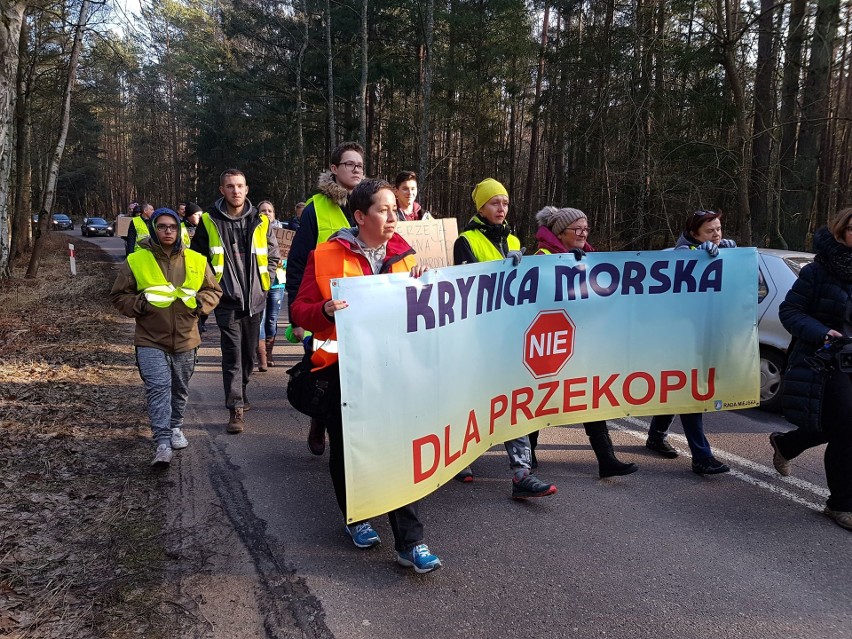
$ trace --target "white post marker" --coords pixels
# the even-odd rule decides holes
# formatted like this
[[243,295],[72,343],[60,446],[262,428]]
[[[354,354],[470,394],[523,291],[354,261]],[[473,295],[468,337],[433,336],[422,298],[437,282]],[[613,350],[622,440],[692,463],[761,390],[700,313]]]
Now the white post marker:
[[76,261],[74,245],[69,242],[68,248],[69,246],[69,254],[70,268],[72,276],[76,276],[77,273],[76,268]]

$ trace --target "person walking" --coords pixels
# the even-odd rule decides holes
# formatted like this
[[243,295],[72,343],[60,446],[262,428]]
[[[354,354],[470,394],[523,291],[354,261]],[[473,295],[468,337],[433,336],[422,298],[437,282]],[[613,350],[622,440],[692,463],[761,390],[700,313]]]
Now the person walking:
[[[721,213],[712,211],[700,210],[688,216],[685,222],[684,230],[675,245],[674,250],[704,250],[713,258],[718,256],[719,248],[736,248],[736,243],[732,240],[723,238],[721,219]],[[701,475],[712,475],[730,472],[730,468],[713,456],[711,447],[704,433],[702,413],[680,414],[680,419],[692,456],[692,472]],[[657,415],[652,418],[646,442],[647,448],[666,458],[672,459],[678,457],[678,452],[666,441],[667,431],[674,419],[674,415]]]
[[[513,235],[506,220],[509,209],[509,196],[504,186],[496,180],[488,178],[475,185],[472,196],[477,212],[454,243],[453,252],[455,265],[513,258],[515,265],[520,263],[522,253],[519,239]],[[518,499],[548,496],[557,493],[557,486],[543,481],[531,474],[531,452],[529,436],[525,436],[504,442],[513,473],[512,497]],[[473,481],[472,467],[467,467],[456,476],[457,480],[465,483]]]
[[[299,218],[300,222],[288,255],[286,292],[288,300],[288,316],[291,322],[291,330],[296,341],[303,341],[305,337],[304,329],[294,322],[292,305],[297,296],[309,255],[319,244],[328,240],[332,234],[343,228],[351,228],[355,226],[349,203],[350,192],[364,179],[364,149],[359,143],[349,141],[339,145],[331,151],[329,170],[320,175],[318,181],[318,192],[309,199]],[[310,452],[315,455],[323,455],[325,448],[325,432],[317,419],[311,419],[307,442]]]
[[149,203],[142,203],[139,207],[139,215],[132,218],[131,223],[128,229],[128,234],[125,240],[125,250],[127,256],[139,249],[141,240],[150,236],[149,222],[154,212],[154,206]]
[[[585,212],[575,208],[559,208],[548,206],[536,213],[536,219],[540,226],[536,232],[537,248],[536,255],[572,252],[578,261],[586,254],[595,250],[588,242],[590,231],[589,223]],[[602,420],[584,423],[584,428],[598,462],[600,478],[628,475],[638,470],[637,464],[621,462],[616,457],[606,421]],[[532,468],[538,467],[535,451],[538,441],[539,430],[529,434],[531,450]]]
[[852,337],[852,208],[845,208],[814,234],[815,260],[803,268],[779,309],[779,319],[792,336],[782,390],[782,404],[784,417],[798,428],[787,433],[773,432],[770,436],[774,466],[781,475],[788,476],[792,471],[791,461],[810,448],[826,443],[823,464],[830,493],[823,513],[841,527],[852,531],[852,429],[849,424],[852,413],[852,373],[841,369],[836,354],[835,340]]
[[[277,332],[277,323],[285,293],[286,277],[286,260],[281,259],[267,294],[266,303],[261,322],[258,347],[258,371],[265,372],[269,366],[274,366],[273,350]],[[262,200],[258,206],[259,212],[267,217],[272,228],[283,228],[282,224],[276,220],[274,206],[269,200]]]
[[[356,229],[345,228],[333,234],[327,242],[320,243],[310,254],[298,295],[291,305],[294,321],[312,331],[315,338],[322,346],[313,352],[312,363],[320,369],[334,370],[333,383],[338,385],[337,391],[328,391],[324,397],[339,397],[339,369],[336,345],[337,338],[334,320],[336,313],[344,312],[348,305],[345,300],[332,300],[331,282],[334,277],[367,276],[384,273],[408,273],[418,278],[425,269],[417,266],[413,250],[402,237],[395,233],[397,220],[394,194],[389,183],[379,180],[366,180],[359,183],[350,196]],[[431,552],[423,540],[423,526],[420,519],[418,501],[387,513],[394,536],[398,564],[425,574],[441,567],[441,560]],[[346,492],[342,413],[339,400],[327,419],[323,421],[329,436],[329,469],[336,498],[342,514],[346,514]],[[382,541],[368,520],[345,525],[345,531],[356,547],[364,549],[377,545]]]
[[168,467],[172,457],[172,450],[184,448],[189,444],[182,430],[189,385],[195,366],[197,348],[201,341],[197,325],[198,314],[209,314],[219,302],[222,291],[205,257],[185,247],[179,238],[180,218],[172,209],[162,208],[153,213],[150,224],[155,233],[140,240],[140,249],[129,255],[122,265],[110,293],[111,303],[124,315],[136,319],[134,339],[137,366],[144,384],[147,408],[156,450],[151,466]]
[[223,291],[221,302],[215,309],[215,316],[220,335],[225,402],[229,415],[226,432],[233,434],[243,432],[245,425],[244,412],[251,407],[245,393],[253,370],[257,353],[261,318],[266,302],[266,296],[279,263],[278,246],[267,217],[260,214],[247,198],[249,189],[244,173],[237,169],[228,169],[221,174],[219,190],[222,196],[209,211],[204,213],[192,239],[191,248],[207,258]]

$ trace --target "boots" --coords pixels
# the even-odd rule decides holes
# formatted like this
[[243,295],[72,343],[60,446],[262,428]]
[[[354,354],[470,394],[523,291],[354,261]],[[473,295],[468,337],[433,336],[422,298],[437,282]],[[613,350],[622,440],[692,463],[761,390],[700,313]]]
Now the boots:
[[244,426],[244,418],[243,413],[244,409],[241,407],[237,407],[233,408],[230,408],[230,418],[226,428],[227,433],[235,434],[243,432]]
[[633,463],[624,463],[618,460],[615,456],[611,439],[609,433],[605,431],[590,433],[589,437],[590,442],[599,464],[599,474],[601,478],[627,475],[637,471],[639,467]]
[[258,341],[257,354],[257,366],[259,372],[263,372],[267,371],[267,353],[265,345]]
[[319,456],[323,454],[325,449],[325,430],[324,426],[318,418],[311,418],[309,432],[307,441],[310,452],[315,455]]
[[275,341],[275,336],[265,338],[265,344],[266,362],[268,367],[271,367],[275,365],[273,359],[273,349]]

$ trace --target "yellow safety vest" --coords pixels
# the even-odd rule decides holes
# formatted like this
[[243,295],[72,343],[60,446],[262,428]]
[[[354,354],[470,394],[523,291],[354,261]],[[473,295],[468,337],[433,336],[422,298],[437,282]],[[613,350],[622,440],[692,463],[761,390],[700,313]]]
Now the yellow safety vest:
[[[260,224],[255,228],[252,236],[251,251],[255,256],[260,280],[263,290],[268,292],[271,282],[268,270],[268,251],[267,234],[269,223],[268,218],[264,215],[260,215]],[[204,212],[201,219],[207,231],[209,244],[211,266],[217,281],[221,281],[224,273],[224,266],[225,260],[224,249],[218,229],[210,217],[210,213]]]
[[323,194],[316,194],[307,201],[307,204],[313,202],[317,221],[318,232],[317,245],[328,240],[332,234],[341,229],[350,227],[350,223],[343,212],[340,206]]
[[181,241],[183,246],[188,248],[191,242],[191,238],[188,231],[186,224],[183,222],[180,223]]
[[[461,233],[459,237],[465,237],[469,243],[472,251],[478,262],[492,261],[505,259],[507,256],[502,254],[500,250],[479,230],[473,229]],[[520,251],[520,242],[518,238],[510,234],[507,238],[508,251]]]
[[140,240],[150,236],[150,231],[146,220],[140,216],[132,218],[132,222],[136,230],[136,242],[133,249],[135,251],[139,250],[142,248],[139,243]]
[[197,308],[196,294],[203,284],[207,261],[203,255],[191,250],[184,250],[186,277],[181,287],[176,287],[167,280],[151,250],[142,249],[129,255],[127,259],[130,268],[137,283],[137,291],[143,292],[147,301],[154,306],[161,308],[168,308],[175,300],[180,299],[189,308]]

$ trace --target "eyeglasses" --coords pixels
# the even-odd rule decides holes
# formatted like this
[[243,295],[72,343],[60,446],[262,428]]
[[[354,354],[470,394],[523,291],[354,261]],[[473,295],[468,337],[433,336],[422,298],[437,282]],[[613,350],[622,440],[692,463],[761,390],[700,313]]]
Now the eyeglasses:
[[364,163],[358,163],[351,161],[347,161],[345,162],[341,162],[336,166],[344,166],[349,170],[353,172],[358,171],[363,173],[364,167]]
[[564,231],[572,231],[575,235],[579,236],[584,234],[588,235],[591,231],[591,227],[567,227]]
[[157,224],[155,229],[162,232],[176,232],[179,226],[175,225]]

